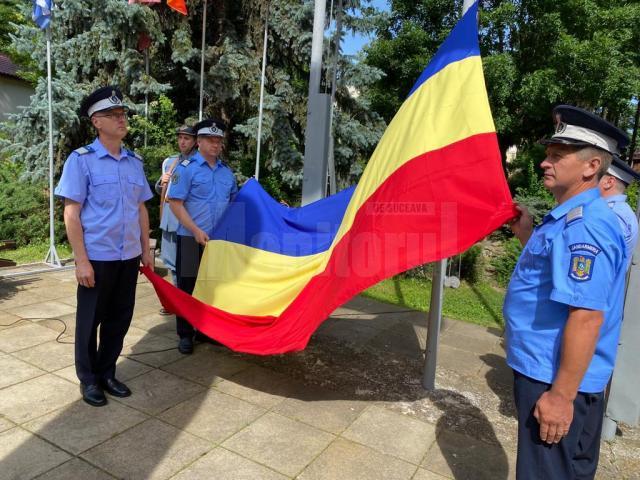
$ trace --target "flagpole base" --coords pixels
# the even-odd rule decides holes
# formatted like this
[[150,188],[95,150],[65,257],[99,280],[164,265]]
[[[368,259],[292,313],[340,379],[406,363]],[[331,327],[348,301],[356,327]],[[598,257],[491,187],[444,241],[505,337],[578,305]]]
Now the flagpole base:
[[44,263],[53,267],[62,267],[62,264],[59,257],[55,247],[54,245],[51,245],[45,258]]

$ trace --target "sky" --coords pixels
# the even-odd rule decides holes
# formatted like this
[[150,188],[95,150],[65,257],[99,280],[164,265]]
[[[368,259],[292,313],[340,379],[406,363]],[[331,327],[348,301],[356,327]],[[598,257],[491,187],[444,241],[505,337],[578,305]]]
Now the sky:
[[[342,52],[346,55],[355,55],[373,38],[369,36],[355,35],[347,33],[344,38],[342,44]],[[389,11],[389,0],[372,0],[371,5],[381,10]]]

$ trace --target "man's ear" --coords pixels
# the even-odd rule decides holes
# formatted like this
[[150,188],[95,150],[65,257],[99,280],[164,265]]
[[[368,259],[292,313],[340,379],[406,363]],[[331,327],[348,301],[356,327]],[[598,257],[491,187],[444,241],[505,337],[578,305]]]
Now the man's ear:
[[595,155],[587,162],[588,166],[585,170],[585,177],[591,177],[597,174],[601,166],[603,161],[601,155]]

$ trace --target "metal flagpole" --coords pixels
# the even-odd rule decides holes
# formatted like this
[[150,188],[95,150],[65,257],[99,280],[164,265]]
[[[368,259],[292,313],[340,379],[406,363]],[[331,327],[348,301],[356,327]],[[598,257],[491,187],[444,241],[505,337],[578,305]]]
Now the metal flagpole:
[[[144,141],[144,147],[147,147],[147,126],[146,122],[148,121],[148,105],[149,107],[148,98],[148,92],[145,92],[145,105],[144,112],[145,118]],[[149,50],[148,46],[145,50],[145,71],[148,78],[149,75]]]
[[50,224],[50,246],[47,254],[45,258],[45,263],[56,267],[60,267],[61,263],[55,245],[54,218],[54,200],[53,171],[54,167],[53,148],[53,130],[52,107],[52,85],[51,62],[51,23],[50,23],[46,30],[47,70],[48,109],[49,137],[49,194]]
[[338,0],[336,19],[336,30],[334,39],[335,47],[333,63],[330,110],[329,111],[329,137],[328,160],[329,184],[329,191],[330,195],[336,194],[337,189],[334,151],[333,116],[336,93],[337,71],[337,64],[339,56],[340,40],[342,24],[342,14],[343,4],[342,0]]
[[266,78],[266,64],[267,58],[268,36],[268,17],[269,9],[267,6],[267,12],[265,20],[263,47],[262,69],[261,74],[261,82],[260,93],[258,122],[257,145],[255,175],[255,179],[259,180],[260,163],[261,143],[263,112],[264,90]]
[[207,0],[204,0],[202,31],[201,54],[200,84],[199,110],[199,121],[201,121],[203,116],[203,94],[204,72],[204,60],[205,38],[206,29],[207,7]]
[[[436,264],[433,275],[431,296],[428,320],[427,340],[422,385],[427,390],[435,390],[435,379],[439,336],[442,318],[442,306],[444,286],[444,278],[446,273],[447,259],[443,259]],[[476,0],[464,0],[462,14],[464,15]]]

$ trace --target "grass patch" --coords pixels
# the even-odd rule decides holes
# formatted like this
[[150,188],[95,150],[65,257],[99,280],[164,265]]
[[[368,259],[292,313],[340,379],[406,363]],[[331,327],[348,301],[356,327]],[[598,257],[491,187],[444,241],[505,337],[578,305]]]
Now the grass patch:
[[[461,320],[485,326],[502,327],[504,323],[502,315],[502,306],[504,299],[504,293],[485,283],[471,285],[463,281],[458,289],[445,288],[443,298],[443,313],[445,317]],[[428,311],[431,293],[431,281],[420,279],[398,276],[383,281],[363,292],[365,296],[387,303],[404,306],[421,311]]]
[[[0,257],[6,259],[15,261],[18,264],[25,264],[30,263],[43,262],[49,250],[49,241],[43,242],[33,243],[23,247],[20,247],[14,250],[8,250],[0,251]],[[70,246],[67,244],[56,244],[56,251],[61,259],[72,258],[72,252]]]

